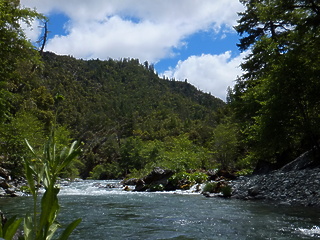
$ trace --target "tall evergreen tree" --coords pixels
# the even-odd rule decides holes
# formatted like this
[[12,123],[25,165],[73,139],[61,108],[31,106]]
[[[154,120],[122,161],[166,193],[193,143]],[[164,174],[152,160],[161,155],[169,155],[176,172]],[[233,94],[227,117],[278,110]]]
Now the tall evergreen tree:
[[319,27],[320,19],[320,5],[318,1],[312,0],[240,0],[245,7],[245,11],[240,14],[240,20],[235,28],[241,37],[238,47],[242,50],[250,50],[250,53],[241,66],[245,73],[237,82],[230,96],[230,100],[235,111],[242,124],[245,145],[249,148],[249,157],[256,160],[270,159],[282,164],[288,159],[302,152],[315,146],[319,149],[320,128],[319,130],[320,118],[320,31]]

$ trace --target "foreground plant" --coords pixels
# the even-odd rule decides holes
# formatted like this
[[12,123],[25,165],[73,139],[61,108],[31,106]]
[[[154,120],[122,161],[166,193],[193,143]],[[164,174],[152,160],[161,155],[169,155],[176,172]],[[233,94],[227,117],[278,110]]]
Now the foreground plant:
[[[60,226],[57,220],[57,216],[60,208],[58,200],[58,194],[60,190],[59,186],[57,184],[57,180],[62,171],[79,155],[80,151],[79,143],[76,141],[72,143],[69,149],[65,147],[58,153],[57,147],[55,142],[54,131],[52,133],[44,146],[43,154],[39,157],[26,139],[26,142],[30,150],[33,154],[35,158],[31,160],[25,160],[25,171],[30,191],[33,197],[33,214],[26,216],[24,220],[24,240],[50,240],[54,235],[56,231]],[[61,240],[68,239],[69,236],[81,221],[81,219],[78,219],[69,224],[58,239]],[[39,187],[41,183],[44,187],[45,191],[41,199],[40,216],[38,216],[38,206],[37,202],[39,193]]]
[[13,239],[13,238],[17,232],[21,222],[22,222],[22,219],[16,219],[16,217],[13,217],[9,219],[4,222],[4,220],[1,215],[0,224],[0,239],[5,239],[5,240],[9,239]]

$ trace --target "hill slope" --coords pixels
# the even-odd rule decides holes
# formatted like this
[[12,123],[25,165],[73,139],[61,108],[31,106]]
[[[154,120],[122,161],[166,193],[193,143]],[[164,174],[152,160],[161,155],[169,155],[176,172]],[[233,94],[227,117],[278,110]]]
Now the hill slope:
[[136,59],[124,59],[120,61],[110,60],[105,61],[95,60],[84,61],[65,56],[58,56],[52,53],[45,53],[43,57],[45,66],[40,78],[52,95],[61,94],[65,99],[60,103],[58,111],[58,122],[69,126],[72,130],[75,138],[80,138],[85,144],[85,161],[86,167],[82,174],[86,177],[96,164],[118,162],[122,159],[120,145],[129,137],[138,137],[145,141],[151,141],[155,140],[162,141],[168,137],[176,137],[187,133],[194,143],[203,144],[210,139],[212,130],[216,125],[218,110],[225,105],[223,101],[200,91],[188,83],[184,82],[171,81],[159,78],[152,66],[142,65]]
[[[79,166],[82,177],[92,176],[96,172],[110,172],[103,177],[120,177],[133,171],[139,171],[145,168],[152,160],[154,165],[166,162],[166,167],[171,167],[175,159],[184,159],[186,168],[191,166],[201,168],[200,164],[188,164],[193,161],[204,162],[197,154],[202,154],[204,147],[209,144],[214,129],[223,114],[220,110],[226,105],[223,101],[208,94],[200,91],[188,83],[159,78],[152,67],[146,62],[143,66],[137,59],[109,60],[104,61],[96,60],[87,61],[67,56],[59,56],[46,51],[42,56],[43,64],[40,71],[36,71],[29,78],[28,82],[24,82],[15,94],[17,101],[12,111],[14,117],[18,120],[9,122],[3,126],[8,133],[6,138],[2,138],[4,142],[14,137],[18,140],[14,148],[20,152],[19,156],[25,155],[21,147],[25,145],[22,139],[26,138],[34,144],[40,146],[43,138],[39,129],[39,136],[35,139],[33,133],[35,128],[40,129],[39,121],[45,126],[46,132],[55,115],[59,126],[65,126],[63,141],[67,140],[67,135],[74,139],[80,139],[84,144],[84,151]],[[6,158],[8,163],[16,161],[21,166],[21,159],[10,160],[10,154]],[[19,130],[11,131],[10,129],[31,129],[24,134]],[[180,145],[175,150],[171,149],[173,145]],[[103,174],[99,174],[95,177],[101,178]],[[12,148],[9,143],[6,149]],[[177,156],[168,156],[173,153]],[[188,158],[193,155],[193,160]],[[31,124],[25,124],[27,120]]]

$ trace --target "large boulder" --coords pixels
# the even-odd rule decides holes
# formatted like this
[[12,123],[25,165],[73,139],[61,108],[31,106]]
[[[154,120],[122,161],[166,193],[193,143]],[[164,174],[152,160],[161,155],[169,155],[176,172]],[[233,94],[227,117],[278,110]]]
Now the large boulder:
[[[312,149],[304,153],[291,162],[282,167],[280,170],[285,172],[290,171],[295,171],[305,169],[307,168],[316,166],[315,160],[317,155],[318,154],[316,149]],[[318,162],[317,164],[319,164]]]
[[168,180],[174,173],[173,171],[164,169],[157,167],[156,167],[150,174],[143,178],[144,182],[147,184],[151,184],[151,183],[155,184],[156,183],[161,184],[165,184],[166,185]]
[[141,179],[139,179],[136,184],[136,186],[134,190],[135,191],[146,191],[148,187],[146,186],[145,182]]
[[139,180],[138,178],[129,178],[131,179],[126,179],[122,181],[122,184],[125,185],[137,185],[137,184]]
[[173,171],[164,169],[157,167],[149,174],[143,178],[138,180],[136,183],[136,186],[134,191],[147,191],[145,190],[154,191],[159,191],[165,189],[169,182],[169,178],[175,173]]

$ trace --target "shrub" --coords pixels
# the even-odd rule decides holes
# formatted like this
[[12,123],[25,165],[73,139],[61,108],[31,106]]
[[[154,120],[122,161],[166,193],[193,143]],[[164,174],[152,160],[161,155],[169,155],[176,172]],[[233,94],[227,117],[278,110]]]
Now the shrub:
[[197,184],[201,184],[207,181],[208,179],[208,175],[204,173],[200,172],[196,172],[192,174],[191,175],[191,179],[197,183]]
[[105,169],[103,165],[97,164],[99,165],[96,165],[90,173],[90,179],[101,179],[104,173]]
[[218,185],[216,182],[209,182],[204,186],[203,191],[204,192],[215,193]]
[[227,185],[226,185],[222,187],[221,190],[222,193],[224,197],[231,197],[232,193],[232,189],[231,186]]

